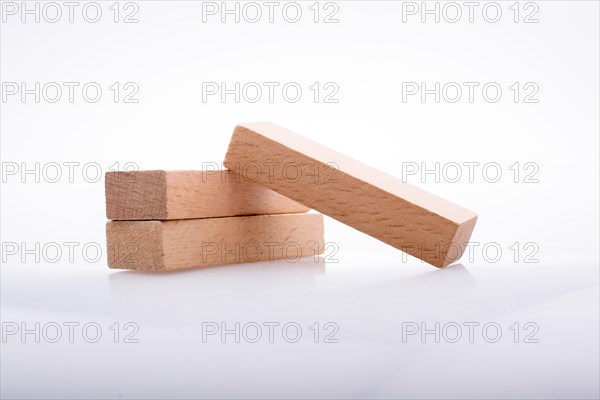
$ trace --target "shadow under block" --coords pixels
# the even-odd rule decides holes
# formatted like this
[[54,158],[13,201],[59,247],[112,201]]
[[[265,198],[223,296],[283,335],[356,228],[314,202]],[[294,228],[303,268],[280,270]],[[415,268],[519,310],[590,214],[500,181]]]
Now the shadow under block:
[[251,165],[260,165],[262,172],[256,182],[412,255],[437,267],[446,266],[460,258],[473,231],[477,218],[475,213],[399,179],[368,166],[284,128],[268,122],[239,124],[234,131],[224,163],[227,168],[234,171],[243,171]]
[[244,179],[239,175],[227,170],[207,171],[175,171],[153,170],[151,171],[130,171],[108,172],[105,177],[106,211],[108,219],[115,220],[163,220],[219,217],[245,215],[291,213],[307,212],[308,208],[275,192]]
[[323,215],[314,213],[264,215],[161,221],[108,221],[106,227],[109,268],[130,269],[149,271],[165,271],[225,264],[283,259],[294,262],[301,257],[314,256],[323,252],[324,244]]

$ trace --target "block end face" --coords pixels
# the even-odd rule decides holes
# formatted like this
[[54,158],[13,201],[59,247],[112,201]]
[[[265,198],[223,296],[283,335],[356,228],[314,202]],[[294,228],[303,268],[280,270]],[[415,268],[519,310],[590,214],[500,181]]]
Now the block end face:
[[106,225],[107,249],[107,259],[109,268],[114,269],[129,269],[145,271],[159,271],[164,270],[162,251],[161,221],[108,221]]
[[442,268],[451,264],[459,260],[462,256],[467,247],[469,241],[476,224],[478,217],[477,215],[473,213],[474,217],[459,225],[451,242],[447,247],[447,250],[442,261],[438,267]]
[[416,243],[411,243],[407,242],[395,247],[429,264],[438,268],[443,268],[455,262],[461,258],[467,246],[477,220],[477,216],[474,213],[472,218],[460,224],[458,224],[437,233],[435,240],[426,240]]
[[167,197],[166,171],[162,170],[153,170],[151,171],[126,171],[106,172],[105,178],[106,214],[108,219],[115,220],[158,220],[167,218],[166,195]]

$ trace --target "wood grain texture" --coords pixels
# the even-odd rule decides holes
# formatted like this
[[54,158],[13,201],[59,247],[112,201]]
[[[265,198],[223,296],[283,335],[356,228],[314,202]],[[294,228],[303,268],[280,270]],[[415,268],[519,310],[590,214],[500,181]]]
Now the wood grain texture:
[[108,221],[106,227],[109,268],[144,270],[144,271],[165,271],[225,264],[282,259],[295,263],[300,257],[313,256],[323,253],[324,243],[323,215],[315,213],[304,213],[300,214],[285,214],[161,221]]
[[438,267],[446,266],[460,258],[475,226],[477,215],[471,211],[366,165],[286,129],[268,122],[240,124],[235,129],[225,159],[225,167],[240,174],[251,165],[259,165],[263,169],[257,182],[290,198]]
[[132,171],[108,172],[105,177],[106,211],[108,219],[115,220],[168,220],[264,214],[296,213],[307,212],[308,208],[275,192],[254,183],[246,179],[240,179],[241,175],[226,170],[218,171],[174,171],[153,170],[149,171]]

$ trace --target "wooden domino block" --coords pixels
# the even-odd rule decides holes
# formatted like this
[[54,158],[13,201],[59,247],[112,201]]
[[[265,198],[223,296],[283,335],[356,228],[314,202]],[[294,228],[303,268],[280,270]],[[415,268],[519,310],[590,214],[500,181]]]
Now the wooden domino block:
[[109,220],[163,220],[201,218],[264,214],[295,213],[307,212],[308,208],[275,192],[241,178],[241,175],[226,170],[218,171],[175,171],[153,170],[152,171],[108,172],[105,178],[106,211]]
[[[234,131],[225,160],[225,165],[228,169],[240,172],[252,170],[255,181],[290,198],[438,267],[443,267],[460,258],[473,231],[477,218],[475,213],[399,179],[368,166],[277,125],[266,122],[239,124]],[[260,174],[254,173],[259,168]]]
[[130,269],[152,271],[164,271],[224,264],[282,259],[295,263],[300,257],[315,256],[323,252],[324,244],[323,215],[315,213],[264,215],[214,218],[160,221],[108,221],[106,227],[109,268]]

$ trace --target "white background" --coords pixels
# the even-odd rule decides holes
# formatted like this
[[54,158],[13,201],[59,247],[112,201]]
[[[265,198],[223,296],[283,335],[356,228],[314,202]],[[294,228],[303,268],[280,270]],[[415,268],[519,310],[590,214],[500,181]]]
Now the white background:
[[[263,13],[260,22],[203,14],[212,4],[190,1],[142,1],[120,5],[116,24],[113,2],[98,2],[103,15],[93,24],[81,15],[86,2],[79,2],[70,24],[67,5],[58,1],[63,18],[51,24],[56,11],[39,2],[40,21],[22,12],[22,3],[3,2],[0,46],[2,187],[1,194],[1,318],[4,328],[61,325],[63,336],[56,344],[30,334],[3,335],[0,360],[1,397],[10,398],[599,398],[598,158],[599,153],[599,3],[594,1],[497,2],[502,17],[493,24],[495,5],[479,2],[469,23],[468,8],[460,1],[461,19],[451,24],[455,9],[439,2],[440,22],[434,16],[406,13],[422,3],[343,1],[318,4],[320,22],[314,23],[314,2],[300,2],[301,21],[291,24],[281,15],[286,2],[280,2],[270,24],[266,5],[258,1]],[[470,253],[456,265],[438,270],[326,217],[326,242],[332,243],[324,259],[235,265],[158,275],[108,270],[105,257],[103,180],[94,175],[132,163],[141,169],[201,169],[204,163],[221,163],[236,122],[270,120],[401,178],[412,167],[462,165],[462,178],[409,175],[407,180],[479,213]],[[202,99],[207,83],[279,82],[273,103],[265,90],[257,103],[216,95]],[[235,342],[234,335],[201,337],[208,321],[219,324],[280,323],[271,344],[265,327],[259,343]],[[403,100],[407,83],[479,83],[472,103],[465,88],[459,102],[415,95]],[[65,85],[59,102],[48,102],[56,94],[9,95],[7,89],[24,82],[30,90],[38,82],[78,82],[72,104]],[[98,343],[88,343],[80,330],[85,323],[98,323],[103,333]],[[287,343],[280,328],[290,321],[303,328],[298,343]],[[98,102],[85,101],[80,88],[92,81],[104,90]],[[281,87],[293,81],[304,90],[295,104],[282,97]],[[498,102],[485,100],[480,88],[491,82],[503,88]],[[439,344],[434,334],[403,336],[409,326],[434,330],[439,322]],[[137,324],[136,343],[124,343],[125,323]],[[324,343],[325,323],[335,323],[337,343]],[[123,102],[128,82],[138,86],[137,103]],[[327,82],[337,85],[336,103],[323,102]],[[503,176],[493,184],[494,173],[482,174],[483,164],[499,165]],[[527,82],[539,89],[530,104],[523,101]],[[482,333],[485,323],[502,329],[501,337],[493,344],[494,329]],[[79,323],[70,344],[66,322]],[[479,163],[471,183],[465,163]],[[462,327],[462,338],[451,344],[455,324]],[[471,343],[465,323],[478,323]],[[116,104],[110,86],[117,82],[121,92]],[[124,23],[122,18],[134,11],[138,23]],[[321,89],[317,103],[310,88],[317,81]],[[518,81],[521,94],[516,103],[511,85]],[[78,243],[71,260],[65,242]],[[336,23],[323,23],[323,18],[334,10]],[[314,323],[319,322],[319,343],[314,343]],[[118,322],[120,335],[114,344],[113,323]],[[24,168],[35,169],[39,162],[39,173],[22,174]],[[97,259],[93,250],[100,245],[103,253]],[[534,24],[522,21],[533,12]],[[62,175],[54,184],[57,163]],[[66,163],[74,163],[72,180]],[[55,242],[63,252],[57,259]]]

